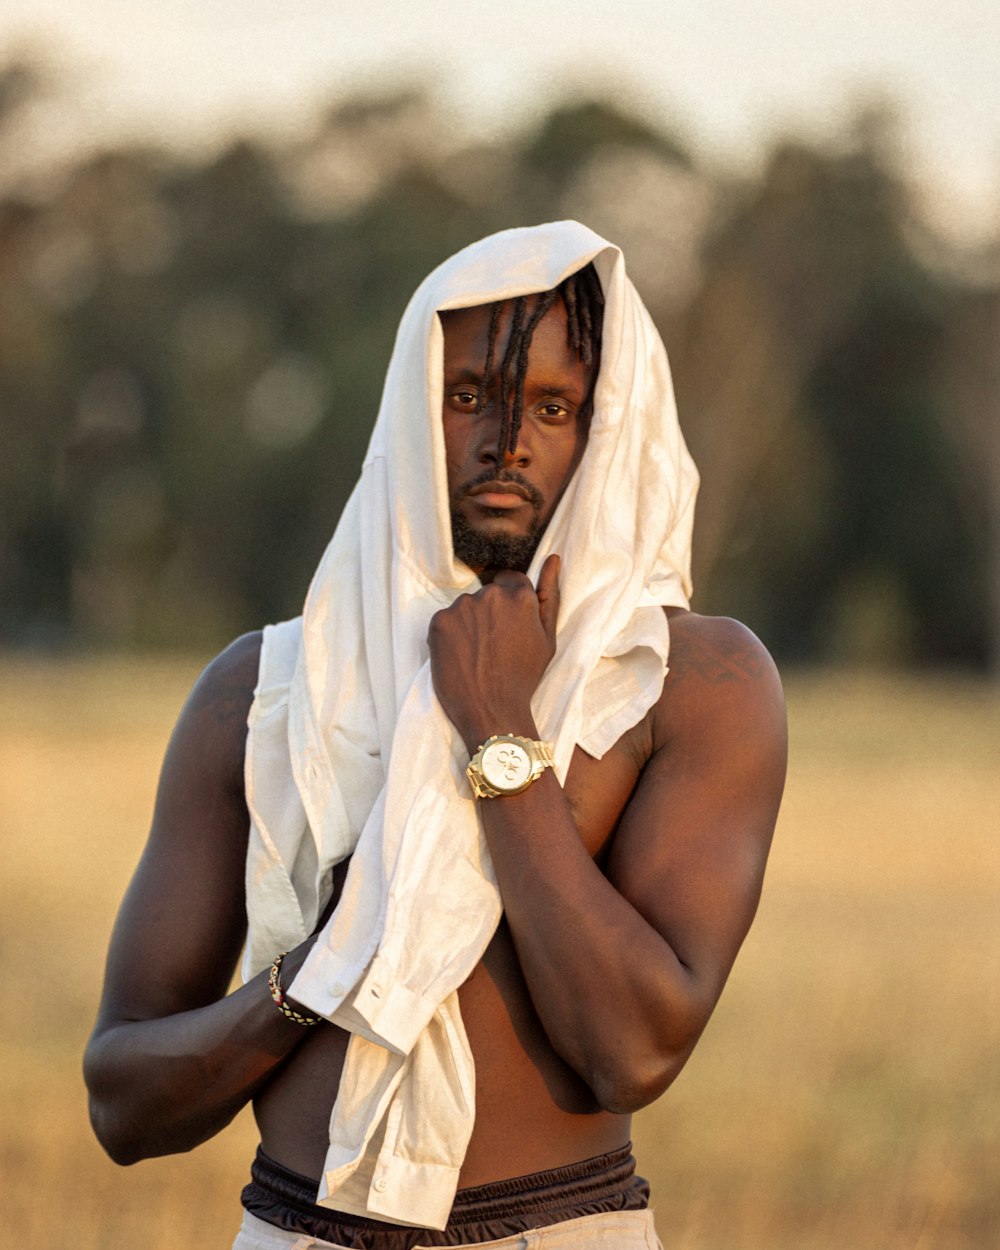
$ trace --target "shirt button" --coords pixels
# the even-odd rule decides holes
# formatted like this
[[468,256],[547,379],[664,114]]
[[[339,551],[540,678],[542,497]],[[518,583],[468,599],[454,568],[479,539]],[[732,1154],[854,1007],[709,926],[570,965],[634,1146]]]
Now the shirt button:
[[332,994],[337,997],[341,997],[344,993],[344,988],[342,984],[338,983],[334,983],[330,988]]
[[374,1189],[378,1192],[384,1192],[387,1187],[387,1181],[383,1178],[379,1178],[374,1183]]

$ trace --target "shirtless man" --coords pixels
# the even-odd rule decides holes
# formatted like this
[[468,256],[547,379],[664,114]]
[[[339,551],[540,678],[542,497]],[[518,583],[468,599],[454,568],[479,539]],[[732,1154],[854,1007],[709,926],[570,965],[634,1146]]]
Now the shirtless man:
[[[262,1138],[240,1248],[329,1243],[389,1250],[490,1241],[521,1248],[520,1229],[541,1227],[546,1248],[656,1244],[629,1152],[630,1114],[659,1097],[683,1067],[711,1013],[755,911],[784,779],[785,723],[780,684],[764,647],[736,621],[697,616],[677,604],[662,608],[669,621],[669,672],[647,710],[598,760],[575,745],[563,785],[550,766],[519,792],[467,798],[479,811],[504,913],[498,928],[457,995],[475,1066],[475,1115],[450,1220],[441,1232],[315,1205],[349,1033],[317,1017],[311,1005],[286,994],[334,910],[351,861],[342,858],[311,934],[286,953],[277,979],[286,1011],[277,1010],[266,968],[226,994],[248,928],[244,885],[249,830],[244,760],[261,652],[261,634],[241,637],[205,669],[181,715],[165,759],[149,842],[121,910],[111,944],[104,995],[85,1065],[95,1132],[117,1163],[190,1149],[214,1135],[251,1099]],[[431,617],[427,643],[433,690],[471,759],[492,734],[516,735],[530,746],[542,737],[532,702],[562,640],[560,552],[549,554],[530,580],[526,570],[588,448],[599,360],[568,331],[570,295],[562,287],[533,327],[518,388],[504,373],[517,319],[540,309],[536,285],[516,312],[512,298],[443,310],[443,444],[455,556],[480,579]]]

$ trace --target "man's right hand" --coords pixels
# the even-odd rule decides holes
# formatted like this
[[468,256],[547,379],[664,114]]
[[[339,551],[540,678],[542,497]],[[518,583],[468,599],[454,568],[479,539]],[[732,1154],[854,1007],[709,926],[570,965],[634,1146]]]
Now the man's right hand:
[[559,557],[553,554],[544,562],[536,589],[525,575],[509,570],[500,571],[491,582],[474,594],[462,595],[432,618],[428,642],[435,691],[445,711],[462,736],[471,755],[486,737],[498,732],[513,732],[538,737],[531,713],[531,699],[555,652],[559,602]]

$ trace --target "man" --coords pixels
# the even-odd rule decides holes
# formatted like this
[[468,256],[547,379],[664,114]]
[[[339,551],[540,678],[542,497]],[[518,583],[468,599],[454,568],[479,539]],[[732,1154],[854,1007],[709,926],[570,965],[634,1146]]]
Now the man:
[[[697,478],[678,432],[664,350],[614,247],[574,222],[494,235],[451,258],[423,283],[403,317],[363,475],[312,584],[302,618],[238,640],[204,672],[181,716],[165,761],[150,840],[115,927],[102,1006],[85,1062],[95,1131],[118,1162],[190,1148],[217,1132],[252,1098],[262,1138],[237,1248],[324,1244],[392,1250],[486,1242],[550,1247],[649,1246],[656,1240],[629,1148],[629,1113],[657,1098],[681,1069],[710,1015],[755,909],[784,778],[785,728],[780,686],[765,650],[742,626],[687,611],[690,526]],[[225,994],[243,940],[245,985]]]

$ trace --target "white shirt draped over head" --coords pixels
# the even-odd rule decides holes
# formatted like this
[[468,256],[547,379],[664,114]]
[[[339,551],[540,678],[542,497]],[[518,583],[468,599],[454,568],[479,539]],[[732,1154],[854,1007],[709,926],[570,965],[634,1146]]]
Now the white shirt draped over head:
[[477,807],[465,775],[468,751],[433,694],[426,637],[432,615],[480,583],[453,555],[442,424],[443,334],[438,312],[550,289],[593,261],[605,296],[602,354],[586,451],[540,541],[528,574],[533,580],[549,552],[562,555],[557,649],[531,704],[542,737],[553,744],[556,775],[564,781],[576,745],[597,758],[644,715],[661,693],[670,642],[663,605],[688,606],[692,515],[698,479],[678,426],[666,354],[657,331],[626,273],[621,251],[579,223],[567,221],[501,232],[464,249],[437,268],[419,287],[402,317],[363,471],[310,586],[302,617],[265,630],[259,683],[250,717],[246,769],[251,825],[247,867],[248,941],[243,972],[249,977],[311,933],[329,896],[331,868],[353,852],[341,900],[288,991],[298,1002],[351,1032],[318,1199],[336,1210],[440,1229],[448,1218],[475,1114],[474,1068],[456,993],[479,961],[500,919],[501,905]]

